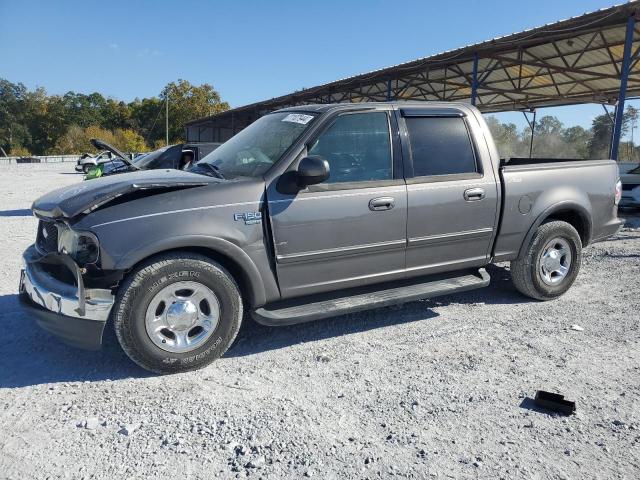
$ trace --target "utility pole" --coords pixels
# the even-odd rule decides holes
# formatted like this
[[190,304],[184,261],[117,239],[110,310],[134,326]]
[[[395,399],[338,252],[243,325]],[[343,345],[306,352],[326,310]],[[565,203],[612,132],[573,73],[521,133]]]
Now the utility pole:
[[166,136],[165,140],[166,142],[166,146],[170,145],[169,144],[169,116],[168,118],[169,110],[169,106],[168,102],[169,94],[169,90],[167,89],[165,93],[166,113],[165,115],[166,119]]

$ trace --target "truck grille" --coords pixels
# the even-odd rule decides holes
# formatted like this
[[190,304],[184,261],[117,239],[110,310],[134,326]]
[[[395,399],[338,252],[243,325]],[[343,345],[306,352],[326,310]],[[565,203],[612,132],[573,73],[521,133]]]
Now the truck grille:
[[58,244],[58,230],[54,222],[41,220],[39,222],[36,242],[40,250],[45,253],[57,252]]

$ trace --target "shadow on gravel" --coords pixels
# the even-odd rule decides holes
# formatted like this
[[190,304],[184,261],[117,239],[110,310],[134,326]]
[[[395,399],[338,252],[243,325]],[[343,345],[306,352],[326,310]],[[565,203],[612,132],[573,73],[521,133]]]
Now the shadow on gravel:
[[519,406],[524,409],[543,414],[553,417],[559,416],[559,414],[551,410],[540,407],[536,405],[535,400],[529,397],[525,397]]
[[631,258],[640,258],[640,254],[614,254],[608,253],[603,256],[606,258],[626,259]]
[[[117,380],[125,378],[153,376],[130,361],[118,345],[111,327],[105,329],[103,349],[99,351],[84,351],[67,346],[38,327],[33,319],[21,309],[17,294],[0,296],[0,324],[3,328],[3,343],[0,354],[0,388],[20,387],[61,382]],[[352,334],[412,322],[430,320],[439,316],[432,308],[454,304],[515,304],[529,301],[517,292],[511,284],[509,271],[504,267],[492,265],[486,268],[493,279],[489,287],[468,292],[341,316],[319,321],[283,327],[267,327],[245,319],[237,339],[224,357],[240,357],[288,347],[292,345]]]
[[[296,344],[309,342],[358,333],[374,329],[418,321],[429,320],[439,316],[431,308],[453,304],[515,304],[530,301],[515,290],[511,283],[510,272],[504,267],[491,265],[486,268],[491,277],[491,285],[485,288],[427,300],[407,303],[403,305],[372,310],[301,324],[282,327],[267,327],[251,320],[250,316],[246,316],[236,340],[224,357],[240,357],[283,348]],[[424,328],[429,328],[428,323]]]
[[52,383],[66,382],[116,380],[125,378],[153,376],[129,360],[119,347],[111,328],[106,327],[104,337],[104,345],[101,351],[85,351],[67,346],[38,327],[34,319],[24,312],[20,305],[17,294],[0,296],[0,323],[3,333],[3,341],[0,350],[0,388],[21,387]]
[[606,241],[610,242],[624,240],[634,240],[638,239],[638,237],[633,235],[629,235],[617,234],[616,236],[606,239]]
[[512,282],[510,272],[505,266],[491,264],[485,267],[491,278],[491,282],[488,287],[447,296],[437,297],[431,301],[438,306],[445,306],[452,303],[459,304],[472,304],[481,303],[489,305],[502,304],[517,304],[533,302],[534,301],[520,294],[515,288]]
[[406,308],[389,307],[345,315],[301,324],[279,327],[270,327],[259,324],[247,316],[243,322],[241,329],[235,342],[223,357],[227,358],[247,356],[288,347],[293,345],[364,332],[370,330],[399,324],[430,319],[439,316],[419,302],[413,302],[414,309]]
[[20,217],[25,216],[29,217],[32,216],[32,211],[29,209],[19,209],[15,210],[8,210],[0,211],[0,217]]

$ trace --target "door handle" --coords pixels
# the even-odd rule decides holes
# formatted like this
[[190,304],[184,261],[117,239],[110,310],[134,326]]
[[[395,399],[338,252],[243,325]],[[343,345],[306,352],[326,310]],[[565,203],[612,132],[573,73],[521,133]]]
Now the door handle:
[[463,198],[464,196],[465,201],[479,201],[485,198],[486,194],[485,195],[485,190],[481,188],[472,188],[464,191]]
[[395,199],[392,197],[380,197],[369,200],[369,209],[373,211],[381,211],[388,210],[392,209],[395,205]]

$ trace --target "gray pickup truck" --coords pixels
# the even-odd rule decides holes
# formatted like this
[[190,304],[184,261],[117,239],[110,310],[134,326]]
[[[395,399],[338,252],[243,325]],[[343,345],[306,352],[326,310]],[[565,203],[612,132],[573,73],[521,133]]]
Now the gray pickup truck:
[[26,250],[20,284],[21,298],[41,326],[75,346],[99,348],[106,322],[112,323],[121,346],[133,361],[154,372],[168,373],[200,368],[221,356],[233,342],[246,310],[263,325],[284,325],[483,287],[491,281],[483,266],[510,260],[512,281],[520,292],[539,301],[557,298],[571,286],[579,272],[582,247],[616,233],[622,224],[616,213],[621,190],[615,162],[608,160],[573,161],[513,159],[501,162],[487,126],[476,108],[458,103],[389,103],[318,105],[289,108],[265,115],[200,161],[190,172],[171,170],[140,171],[94,180],[56,190],[36,200],[31,209],[40,220],[35,244]]

